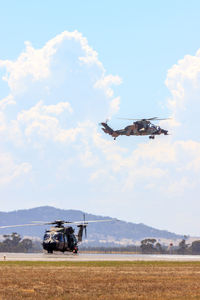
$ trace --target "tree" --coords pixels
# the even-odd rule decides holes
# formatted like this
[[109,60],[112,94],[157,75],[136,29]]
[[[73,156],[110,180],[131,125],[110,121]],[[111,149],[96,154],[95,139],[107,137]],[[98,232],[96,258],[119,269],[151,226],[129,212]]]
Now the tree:
[[23,239],[20,243],[20,247],[22,252],[29,252],[30,249],[32,249],[33,244],[31,240],[29,239]]
[[140,247],[143,253],[149,253],[147,254],[155,253],[156,249],[154,246],[155,242],[156,244],[156,239],[145,239],[141,241],[141,245]]
[[14,231],[11,235],[12,243],[14,247],[17,247],[19,244],[21,240],[21,236],[15,232]]
[[179,244],[178,253],[181,254],[186,254],[188,246],[188,244],[186,244],[186,242],[185,238],[183,239],[182,240]]
[[0,243],[0,252],[29,252],[32,248],[32,242],[30,239],[26,239],[22,240],[21,236],[15,232],[14,232],[10,235],[4,235],[4,241]]
[[199,240],[192,242],[192,244],[190,248],[193,255],[194,254],[200,254],[200,240]]
[[155,246],[157,251],[157,252],[162,253],[163,253],[163,250],[161,245],[158,241]]

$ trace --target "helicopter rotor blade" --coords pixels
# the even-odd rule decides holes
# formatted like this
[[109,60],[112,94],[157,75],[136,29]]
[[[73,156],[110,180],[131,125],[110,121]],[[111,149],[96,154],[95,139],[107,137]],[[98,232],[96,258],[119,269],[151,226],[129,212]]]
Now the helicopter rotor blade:
[[33,226],[37,226],[50,225],[59,224],[59,222],[64,223],[72,223],[69,221],[70,222],[66,221],[67,222],[61,221],[48,222],[40,221],[33,221],[33,223],[24,224],[10,225],[0,226],[0,229],[11,228],[18,227]]
[[48,225],[48,223],[37,223],[33,224],[35,223],[32,223],[28,224],[22,224],[12,225],[0,226],[0,229],[9,228],[19,227],[32,226],[37,226]]
[[114,219],[108,219],[104,220],[95,220],[83,221],[79,221],[71,222],[71,224],[80,225],[88,225],[88,223],[92,223],[103,222],[108,222],[117,221]]
[[43,221],[32,221],[33,224],[38,225],[36,224],[40,225],[38,224],[43,225],[49,225],[54,224],[54,222],[50,222],[46,221],[47,222]]
[[164,120],[172,120],[172,118],[159,118],[155,119],[155,121]]
[[144,121],[142,120],[151,121],[155,120],[153,121],[167,120],[172,119],[170,118],[163,118],[154,117],[150,118],[146,118],[140,119],[124,118],[116,118],[119,119],[127,120],[140,121]]
[[159,118],[157,117],[152,117],[150,118],[146,118],[148,119],[144,118],[144,120],[157,120]]
[[114,220],[112,219],[109,219],[105,220],[101,220],[81,221],[72,222],[70,221],[60,221],[48,222],[44,222],[34,221],[34,223],[22,224],[10,225],[0,226],[0,229],[13,228],[17,227],[34,226],[38,226],[60,224],[58,223],[62,222],[62,224],[71,224],[87,226],[89,222],[90,223],[103,222],[109,222]]
[[83,220],[81,221],[59,221],[61,220],[52,222],[32,221],[35,222],[40,222],[39,224],[35,223],[37,224],[29,224],[32,225],[52,225],[57,224],[62,222],[62,224],[72,224],[83,225],[87,225],[88,223],[103,222],[109,222],[114,220],[116,219],[112,219],[98,220],[92,220],[86,221],[85,218],[85,214],[83,214]]
[[158,119],[158,117],[155,117],[151,118],[140,118],[142,119],[136,118],[138,119],[134,118],[116,118],[118,119],[131,120],[139,121],[144,120],[153,120]]
[[163,118],[153,117],[155,118],[143,119],[146,120],[153,120],[157,121],[162,120],[169,120],[173,118],[168,117],[170,118]]

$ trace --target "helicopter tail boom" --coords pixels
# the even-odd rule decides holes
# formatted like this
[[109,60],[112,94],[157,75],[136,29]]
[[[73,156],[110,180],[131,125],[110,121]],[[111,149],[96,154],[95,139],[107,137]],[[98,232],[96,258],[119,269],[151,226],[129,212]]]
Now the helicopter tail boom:
[[76,227],[79,227],[78,235],[77,233],[78,242],[82,242],[83,232],[85,228],[85,236],[86,234],[86,229],[87,225],[79,225]]
[[169,135],[167,130],[161,129],[161,133],[163,133],[165,135]]
[[108,123],[101,122],[103,123],[99,123],[103,126],[102,130],[107,134],[112,135],[110,136],[114,137],[114,139],[120,135],[110,127],[106,124]]
[[100,124],[104,127],[102,129],[104,132],[109,134],[112,135],[114,131],[112,128],[107,125],[108,124],[103,122]]

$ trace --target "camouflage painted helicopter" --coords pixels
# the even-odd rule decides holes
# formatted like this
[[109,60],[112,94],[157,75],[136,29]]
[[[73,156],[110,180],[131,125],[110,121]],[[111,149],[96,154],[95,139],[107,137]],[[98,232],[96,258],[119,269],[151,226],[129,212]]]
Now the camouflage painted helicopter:
[[[87,227],[88,223],[104,222],[108,222],[112,221],[111,219],[105,220],[101,220],[85,221],[85,215],[83,221],[71,222],[69,221],[57,220],[53,222],[36,222],[28,224],[12,225],[4,226],[0,226],[0,229],[9,228],[11,228],[29,226],[56,225],[47,230],[46,229],[43,239],[42,245],[44,250],[45,250],[49,253],[53,253],[53,251],[60,251],[64,253],[66,251],[76,253],[78,252],[78,243],[82,242],[83,233],[85,230],[85,236],[87,236]],[[75,225],[79,228],[78,233],[79,234],[75,235],[75,231],[72,226],[66,226],[65,228],[64,224],[68,224]]]
[[114,130],[110,127],[107,125],[108,120],[99,124],[103,126],[102,130],[106,133],[112,136],[115,140],[118,136],[122,135],[131,136],[129,135],[141,136],[148,135],[150,139],[154,139],[156,134],[157,135],[162,135],[160,134],[168,135],[168,131],[162,128],[151,123],[151,121],[153,121],[166,120],[170,118],[164,119],[162,119],[156,117],[145,119],[137,119],[119,118],[121,119],[130,120],[134,120],[133,124],[125,127],[124,129],[116,130]]

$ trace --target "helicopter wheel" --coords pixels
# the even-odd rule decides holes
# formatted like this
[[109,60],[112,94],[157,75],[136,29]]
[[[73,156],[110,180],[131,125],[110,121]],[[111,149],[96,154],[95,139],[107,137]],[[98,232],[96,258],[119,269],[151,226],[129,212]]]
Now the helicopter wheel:
[[53,250],[48,250],[48,254],[53,254]]
[[155,136],[153,135],[148,137],[150,138],[148,139],[155,139]]

